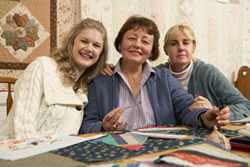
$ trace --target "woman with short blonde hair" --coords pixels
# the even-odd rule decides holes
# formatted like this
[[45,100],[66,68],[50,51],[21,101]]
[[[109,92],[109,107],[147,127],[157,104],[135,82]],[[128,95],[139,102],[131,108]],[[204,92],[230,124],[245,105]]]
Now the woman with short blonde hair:
[[195,35],[193,31],[190,26],[181,24],[177,24],[179,25],[175,25],[168,30],[165,36],[164,43],[164,50],[168,58],[168,62],[159,66],[161,67],[168,68],[175,78],[176,78],[180,81],[183,88],[184,88],[195,97],[194,104],[191,106],[194,108],[206,108],[210,109],[214,106],[220,107],[222,111],[230,112],[230,119],[233,120],[242,119],[250,115],[250,102],[244,97],[241,94],[227,79],[214,65],[208,64],[197,58],[196,59],[194,55],[196,47],[196,40]]

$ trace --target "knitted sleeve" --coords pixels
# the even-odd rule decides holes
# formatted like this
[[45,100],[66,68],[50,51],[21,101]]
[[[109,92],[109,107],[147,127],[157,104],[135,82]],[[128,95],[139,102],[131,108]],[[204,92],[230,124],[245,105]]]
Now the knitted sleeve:
[[232,120],[245,118],[246,116],[250,116],[250,102],[244,97],[241,94],[227,79],[217,68],[212,65],[205,65],[202,70],[205,72],[200,73],[200,78],[203,78],[203,82],[205,82],[206,80],[207,86],[206,84],[207,88],[204,87],[206,97],[211,101],[218,107],[227,106],[230,108],[231,116],[230,114],[230,119]]
[[39,59],[38,59],[28,66],[27,68],[17,82],[15,86],[14,95],[14,102],[12,112],[14,112],[14,116],[13,120],[14,124],[14,132],[15,138],[24,138],[33,137],[37,135],[36,124],[37,126],[37,121],[38,117],[37,117],[43,94],[43,69],[42,64]]

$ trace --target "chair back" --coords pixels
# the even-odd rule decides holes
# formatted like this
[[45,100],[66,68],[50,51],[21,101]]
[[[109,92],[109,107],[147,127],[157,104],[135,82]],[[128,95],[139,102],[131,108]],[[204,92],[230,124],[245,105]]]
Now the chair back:
[[6,101],[7,115],[10,111],[13,103],[13,101],[11,86],[13,83],[14,85],[17,79],[12,77],[1,77],[0,75],[0,83],[6,83],[7,85],[7,97]]
[[238,74],[237,79],[235,82],[235,87],[240,90],[240,91],[244,96],[250,100],[250,68],[247,66],[242,66],[239,70]]

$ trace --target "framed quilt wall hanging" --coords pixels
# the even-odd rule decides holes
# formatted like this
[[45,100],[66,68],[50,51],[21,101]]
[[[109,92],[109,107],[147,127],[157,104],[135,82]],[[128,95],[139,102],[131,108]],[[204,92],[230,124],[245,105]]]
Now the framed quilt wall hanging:
[[51,37],[52,32],[56,30],[56,0],[49,1],[51,0],[2,0],[0,3],[0,69],[11,70],[22,70],[32,61],[38,56],[49,55],[51,47],[56,47],[52,45],[54,45],[56,38],[55,36]]

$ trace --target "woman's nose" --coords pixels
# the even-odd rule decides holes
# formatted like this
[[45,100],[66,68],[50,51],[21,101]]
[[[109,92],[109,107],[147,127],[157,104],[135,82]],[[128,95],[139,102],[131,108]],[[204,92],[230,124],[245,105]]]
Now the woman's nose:
[[142,43],[139,39],[135,41],[134,45],[137,47],[141,47]]
[[91,52],[93,49],[93,48],[92,44],[88,44],[88,46],[87,44],[85,48],[87,48],[85,49]]
[[179,43],[178,46],[179,49],[183,49],[184,47],[183,43]]

